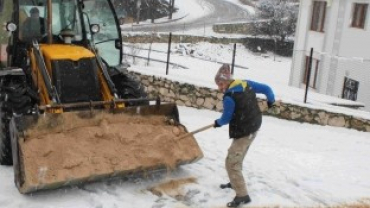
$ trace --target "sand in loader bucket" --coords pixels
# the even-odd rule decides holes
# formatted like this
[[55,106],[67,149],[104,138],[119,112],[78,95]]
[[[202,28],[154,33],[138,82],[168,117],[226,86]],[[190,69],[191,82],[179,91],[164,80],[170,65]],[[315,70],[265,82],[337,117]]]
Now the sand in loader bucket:
[[22,184],[19,188],[21,193],[26,193],[41,189],[51,189],[70,184],[88,181],[94,181],[98,179],[113,176],[129,174],[137,172],[162,168],[172,169],[181,164],[193,162],[201,158],[203,154],[193,136],[178,140],[176,137],[187,132],[185,128],[181,125],[176,126],[170,125],[164,116],[136,116],[121,114],[117,115],[102,113],[92,119],[82,119],[74,113],[65,113],[48,119],[39,118],[37,125],[25,131],[23,139],[19,139],[19,155],[20,171],[22,176]]

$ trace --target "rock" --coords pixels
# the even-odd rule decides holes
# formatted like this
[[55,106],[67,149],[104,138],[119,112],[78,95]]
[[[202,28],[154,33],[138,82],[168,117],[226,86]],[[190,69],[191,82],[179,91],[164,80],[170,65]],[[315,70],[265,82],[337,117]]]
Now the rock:
[[217,101],[216,108],[217,111],[222,111],[223,109],[223,103],[224,102],[220,101],[218,103]]
[[206,98],[205,100],[204,107],[208,109],[213,109],[213,108],[215,105],[215,101],[211,98]]
[[199,97],[196,101],[196,103],[198,106],[202,106],[204,104],[205,100],[206,99],[200,98]]
[[346,123],[346,122],[343,116],[338,116],[340,117],[332,117],[328,119],[328,125],[333,126],[340,127],[344,127]]

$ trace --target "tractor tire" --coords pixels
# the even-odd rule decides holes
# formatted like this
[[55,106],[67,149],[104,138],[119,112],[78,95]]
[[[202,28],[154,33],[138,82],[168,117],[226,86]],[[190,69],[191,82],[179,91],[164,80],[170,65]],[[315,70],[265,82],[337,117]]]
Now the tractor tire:
[[18,77],[2,78],[0,89],[0,165],[12,165],[13,163],[12,159],[11,140],[9,127],[9,123],[13,115],[21,115],[30,114],[34,106],[38,99],[36,93],[28,87],[23,77],[17,76]]
[[0,165],[9,165],[9,166],[13,164],[12,157],[12,153],[11,146],[10,141],[11,143],[9,128],[9,119],[3,105],[5,103],[1,102],[0,103]]
[[[117,90],[117,93],[121,99],[129,99],[146,98],[148,97],[146,92],[145,91],[143,86],[140,82],[140,81],[136,80],[134,76],[127,73],[120,73],[113,75],[111,78]],[[149,105],[149,101],[138,101],[134,102],[130,102],[126,103],[126,106],[128,106]]]

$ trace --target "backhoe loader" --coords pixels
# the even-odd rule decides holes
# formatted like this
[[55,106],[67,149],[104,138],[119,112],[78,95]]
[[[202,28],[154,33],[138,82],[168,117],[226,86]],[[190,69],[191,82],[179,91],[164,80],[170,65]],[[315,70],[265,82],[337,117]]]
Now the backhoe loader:
[[199,160],[203,154],[193,136],[178,140],[174,139],[179,135],[187,133],[187,129],[180,123],[177,106],[173,103],[163,103],[157,98],[149,98],[138,80],[127,72],[127,64],[122,63],[122,40],[116,14],[110,0],[6,0],[0,2],[0,20],[3,25],[0,38],[1,53],[0,60],[0,165],[13,165],[15,183],[20,193],[25,194],[41,190],[54,189],[69,185],[76,185],[109,178],[141,173],[161,169],[170,169]]

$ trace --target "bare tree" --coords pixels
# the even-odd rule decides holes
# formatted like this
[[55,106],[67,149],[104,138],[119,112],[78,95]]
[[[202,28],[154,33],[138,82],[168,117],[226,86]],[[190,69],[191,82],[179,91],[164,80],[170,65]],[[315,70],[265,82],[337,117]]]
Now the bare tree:
[[175,0],[170,0],[170,6],[169,4],[170,10],[169,19],[172,19],[172,14],[174,10],[174,8]]
[[296,26],[298,11],[298,6],[296,3],[292,3],[285,0],[260,0],[256,7],[257,10],[255,20],[252,26],[255,35],[267,35],[275,39],[279,38],[279,41],[284,41],[287,36],[294,35]]

